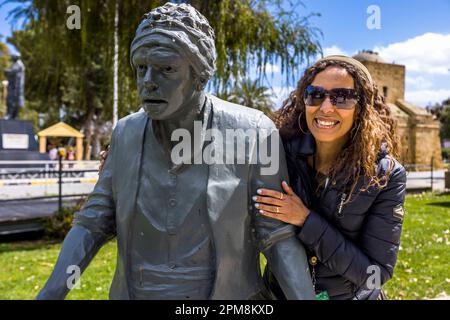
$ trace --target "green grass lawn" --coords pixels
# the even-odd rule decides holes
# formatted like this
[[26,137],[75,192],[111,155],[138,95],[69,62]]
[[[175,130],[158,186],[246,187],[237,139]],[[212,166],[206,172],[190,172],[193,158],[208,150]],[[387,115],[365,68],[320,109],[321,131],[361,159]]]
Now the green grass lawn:
[[393,279],[386,284],[385,289],[389,298],[394,299],[416,299],[433,298],[443,293],[450,295],[450,195],[434,195],[428,193],[408,196],[406,202],[406,210],[399,255]]
[[[385,289],[390,299],[419,299],[432,298],[444,292],[450,295],[450,232],[450,195],[440,195],[424,194],[422,195],[408,195],[406,203],[406,212],[401,247],[395,272],[394,278],[386,284]],[[52,243],[40,241],[28,242],[4,243],[0,244],[0,299],[33,299],[42,287],[51,272],[61,247],[60,243]],[[67,299],[107,299],[109,289],[115,268],[116,254],[116,244],[114,240],[103,247],[81,278],[81,288],[70,293]]]
[[[23,242],[11,244],[9,243],[0,244],[0,299],[34,299],[45,283],[52,270],[55,263],[61,247],[61,243],[53,244],[41,241],[36,241],[32,242]],[[76,300],[85,299],[108,299],[108,294],[113,275],[115,269],[116,255],[116,241],[111,241],[102,248],[83,275],[80,284],[80,289],[73,289],[66,298]]]

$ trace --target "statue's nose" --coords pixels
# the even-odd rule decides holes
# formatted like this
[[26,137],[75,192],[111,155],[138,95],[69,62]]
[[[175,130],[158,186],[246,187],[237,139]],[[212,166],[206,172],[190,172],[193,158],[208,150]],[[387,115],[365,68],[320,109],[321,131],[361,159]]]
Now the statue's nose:
[[154,70],[151,69],[153,68],[148,68],[144,78],[144,84],[147,88],[151,90],[155,90],[159,87],[154,78],[155,74],[154,75]]
[[153,91],[157,89],[158,89],[159,86],[154,82],[152,81],[147,81],[146,80],[145,85],[149,90]]

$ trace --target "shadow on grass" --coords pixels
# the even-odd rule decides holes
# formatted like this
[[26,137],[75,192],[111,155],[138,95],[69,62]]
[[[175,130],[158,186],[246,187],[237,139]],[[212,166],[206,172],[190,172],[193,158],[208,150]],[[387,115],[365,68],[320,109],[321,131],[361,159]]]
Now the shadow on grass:
[[446,208],[450,208],[450,202],[435,202],[431,203],[427,203],[426,205],[431,206],[437,206]]
[[15,235],[0,236],[0,253],[16,251],[30,251],[34,250],[41,249],[47,246],[56,244],[62,241],[57,240],[46,240],[42,239],[42,232],[28,232],[30,233],[14,234]]

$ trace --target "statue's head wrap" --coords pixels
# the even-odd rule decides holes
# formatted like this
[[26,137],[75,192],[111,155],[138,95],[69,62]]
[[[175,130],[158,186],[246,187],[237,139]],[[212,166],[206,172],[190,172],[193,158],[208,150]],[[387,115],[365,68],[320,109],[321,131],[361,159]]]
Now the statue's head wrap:
[[137,29],[135,37],[131,44],[130,55],[131,59],[138,48],[144,46],[161,45],[161,35],[168,39],[162,45],[172,47],[189,60],[191,65],[194,70],[200,86],[204,87],[215,71],[215,66],[216,54],[214,41],[215,37],[214,32],[206,18],[193,7],[184,3],[180,4],[166,3],[165,5],[154,9],[145,15]]

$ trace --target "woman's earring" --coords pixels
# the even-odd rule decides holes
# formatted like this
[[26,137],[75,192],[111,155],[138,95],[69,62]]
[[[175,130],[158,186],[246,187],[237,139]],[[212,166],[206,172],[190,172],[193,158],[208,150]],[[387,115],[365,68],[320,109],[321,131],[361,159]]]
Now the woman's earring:
[[308,133],[304,131],[301,124],[301,116],[302,116],[304,112],[303,111],[299,114],[298,121],[299,129],[303,134],[307,134]]

